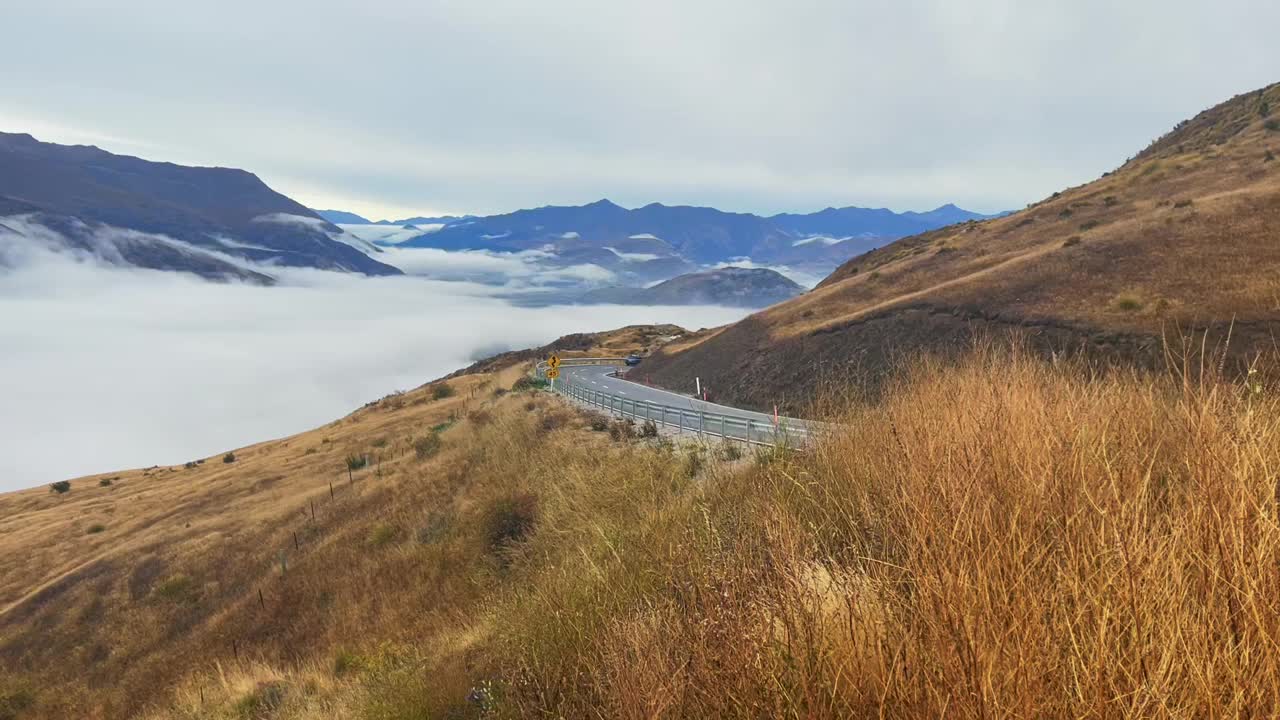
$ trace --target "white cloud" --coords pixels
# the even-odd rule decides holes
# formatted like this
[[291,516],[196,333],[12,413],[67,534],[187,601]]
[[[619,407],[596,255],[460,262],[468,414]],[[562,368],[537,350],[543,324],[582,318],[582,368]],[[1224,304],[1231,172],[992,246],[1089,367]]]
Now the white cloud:
[[795,247],[817,243],[828,246],[834,245],[842,242],[850,238],[836,238],[824,236],[813,236],[792,242],[792,246]]
[[[629,207],[657,200],[765,212],[851,204],[925,209],[953,200],[977,210],[1007,210],[1108,171],[1156,136],[1209,105],[1276,80],[1280,3],[1257,0],[1045,0],[1019,3],[1008,0],[759,0],[654,0],[650,2],[369,0],[356,6],[336,0],[194,3],[165,0],[122,0],[112,3],[9,2],[3,16],[11,31],[0,46],[7,129],[34,128],[55,139],[94,140],[131,152],[136,141],[155,146],[144,154],[177,162],[249,168],[273,186],[314,206],[352,209],[373,217],[407,217],[414,208],[487,213],[608,197]],[[342,47],[344,52],[316,53],[316,47]]]
[[745,257],[741,257],[710,266],[715,269],[730,267],[771,269],[787,277],[798,284],[811,289],[824,279],[826,275],[815,274],[786,266],[761,264]]
[[45,253],[30,253],[18,268],[0,274],[0,377],[8,379],[0,412],[0,491],[88,473],[156,464],[174,464],[321,425],[391,391],[413,387],[468,364],[476,351],[502,346],[531,347],[571,332],[601,330],[633,323],[674,322],[689,327],[713,326],[739,319],[745,312],[723,308],[568,307],[522,308],[480,295],[477,286],[404,277],[375,279],[316,271],[282,271],[284,285],[272,288],[203,282],[182,274],[104,267]]
[[[663,256],[656,254],[646,253],[623,252],[611,247],[605,247],[604,249],[611,251],[618,257],[630,262],[641,262],[655,260]],[[633,240],[642,236],[632,236]]]

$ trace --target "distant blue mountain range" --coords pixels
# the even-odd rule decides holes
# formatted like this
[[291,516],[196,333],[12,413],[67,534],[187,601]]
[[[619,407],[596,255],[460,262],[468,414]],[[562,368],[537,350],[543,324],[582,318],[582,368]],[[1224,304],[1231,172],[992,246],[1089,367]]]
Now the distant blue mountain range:
[[[508,252],[551,248],[562,257],[575,257],[585,262],[600,262],[600,255],[612,252],[655,259],[675,258],[697,265],[710,265],[748,258],[758,262],[832,267],[858,254],[900,238],[952,224],[991,217],[948,204],[927,212],[902,212],[854,207],[832,208],[809,214],[781,214],[768,217],[745,213],[732,213],[706,207],[672,206],[655,203],[629,210],[606,199],[580,206],[549,206],[484,217],[407,218],[379,224],[445,225],[399,244],[404,247],[426,247],[450,250],[486,250]],[[320,215],[334,223],[370,222],[362,217],[340,211],[316,211]]]

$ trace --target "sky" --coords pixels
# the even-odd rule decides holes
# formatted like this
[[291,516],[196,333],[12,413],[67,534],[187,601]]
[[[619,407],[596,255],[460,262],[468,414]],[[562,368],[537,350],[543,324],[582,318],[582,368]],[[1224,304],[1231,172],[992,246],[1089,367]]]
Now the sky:
[[[393,391],[411,389],[499,351],[539,346],[567,333],[596,331],[633,324],[673,322],[693,330],[721,325],[745,317],[746,310],[714,307],[514,307],[491,296],[507,288],[464,281],[444,282],[415,277],[374,278],[310,270],[275,270],[283,284],[273,287],[204,282],[192,275],[107,266],[31,249],[14,268],[0,274],[0,395],[0,493],[99,472],[157,465],[174,465],[321,426]],[[488,270],[482,258],[398,250],[395,258],[421,272],[429,269]],[[501,271],[517,287],[526,276],[507,266]]]
[[278,190],[313,207],[347,209],[374,218],[450,213],[486,214],[548,204],[578,204],[606,197],[628,207],[656,201],[765,213],[854,205],[920,210],[951,202],[980,212],[1013,209],[1111,170],[1176,123],[1217,102],[1280,79],[1280,4],[1270,0],[874,0],[647,0],[627,3],[604,0],[359,0],[174,2],[170,0],[58,0],[7,4],[0,53],[0,129],[175,162],[247,168]]

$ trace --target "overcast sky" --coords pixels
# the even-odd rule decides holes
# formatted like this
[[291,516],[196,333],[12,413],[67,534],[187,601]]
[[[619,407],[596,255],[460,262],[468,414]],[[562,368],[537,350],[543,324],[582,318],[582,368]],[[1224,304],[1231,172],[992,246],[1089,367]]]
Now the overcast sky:
[[0,51],[0,129],[178,162],[244,167],[305,204],[354,210],[376,218],[438,212],[489,213],[536,205],[580,203],[606,196],[629,207],[658,200],[768,213],[854,204],[922,210],[950,201],[982,211],[1013,208],[1110,170],[1179,120],[1232,95],[1280,80],[1280,4],[1272,0],[787,0],[751,3],[740,0],[454,0],[273,1],[53,0],[5,3]]

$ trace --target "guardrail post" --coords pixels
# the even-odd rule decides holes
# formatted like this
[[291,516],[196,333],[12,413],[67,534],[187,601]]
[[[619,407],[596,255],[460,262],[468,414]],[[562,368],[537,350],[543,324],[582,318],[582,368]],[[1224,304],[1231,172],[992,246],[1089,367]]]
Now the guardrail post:
[[699,410],[699,420],[698,433],[700,437],[704,434],[705,418],[705,411]]
[[721,424],[720,435],[722,439],[727,437],[726,434],[726,418],[723,414],[720,416]]

